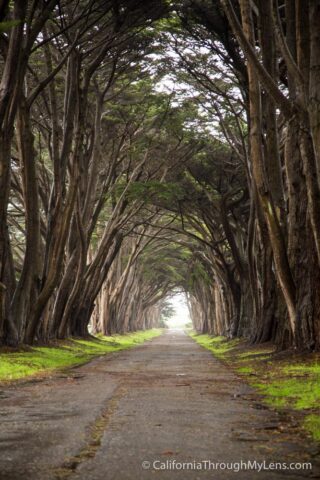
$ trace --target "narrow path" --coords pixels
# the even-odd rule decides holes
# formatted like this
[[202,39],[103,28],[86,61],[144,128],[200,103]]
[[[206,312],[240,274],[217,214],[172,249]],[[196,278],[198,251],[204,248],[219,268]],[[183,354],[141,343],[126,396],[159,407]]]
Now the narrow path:
[[[0,478],[7,480],[38,480],[64,479],[81,480],[218,479],[254,479],[269,480],[287,478],[298,479],[315,477],[317,472],[285,471],[239,471],[209,469],[206,461],[236,463],[248,461],[267,462],[307,462],[314,446],[304,445],[296,432],[291,433],[281,425],[281,416],[262,407],[254,393],[237,376],[191,339],[180,332],[171,331],[139,347],[97,359],[82,367],[46,380],[29,382],[4,388],[0,392]],[[194,464],[194,469],[173,470],[175,462]],[[200,461],[207,469],[198,470]]]

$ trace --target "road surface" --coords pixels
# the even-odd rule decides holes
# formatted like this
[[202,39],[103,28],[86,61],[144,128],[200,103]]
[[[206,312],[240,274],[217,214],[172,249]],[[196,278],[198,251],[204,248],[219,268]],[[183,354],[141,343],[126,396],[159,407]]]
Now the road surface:
[[[294,426],[284,420],[283,416],[263,407],[259,398],[239,377],[181,331],[170,331],[136,348],[98,358],[81,367],[40,380],[34,380],[0,388],[0,478],[6,480],[139,480],[166,479],[189,480],[205,479],[270,480],[313,478],[317,475],[316,457],[317,447],[304,439]],[[269,463],[289,464],[309,461],[313,462],[313,470],[281,470]],[[258,471],[262,465],[270,470]]]

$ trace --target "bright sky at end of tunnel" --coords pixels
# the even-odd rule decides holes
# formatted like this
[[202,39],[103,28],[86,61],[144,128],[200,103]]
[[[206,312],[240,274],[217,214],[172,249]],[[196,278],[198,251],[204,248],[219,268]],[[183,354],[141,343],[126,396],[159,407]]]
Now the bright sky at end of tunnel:
[[185,328],[190,321],[191,321],[187,304],[185,295],[181,293],[178,293],[170,298],[170,302],[172,305],[175,311],[174,315],[167,321],[168,328]]

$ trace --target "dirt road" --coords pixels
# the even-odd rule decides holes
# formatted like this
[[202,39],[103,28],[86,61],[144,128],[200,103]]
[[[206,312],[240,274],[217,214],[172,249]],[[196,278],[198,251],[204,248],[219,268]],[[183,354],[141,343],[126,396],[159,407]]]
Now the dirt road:
[[[272,480],[309,478],[317,476],[315,454],[317,447],[304,440],[291,425],[284,422],[283,416],[264,408],[256,394],[238,377],[190,338],[178,330],[169,332],[136,348],[96,359],[89,364],[45,380],[22,383],[0,389],[0,478],[7,480],[44,480],[59,479],[86,480],[144,480],[251,479]],[[270,462],[294,463],[313,462],[313,471],[296,469],[274,470]],[[258,472],[263,462],[271,470]],[[247,461],[256,462],[248,466]]]

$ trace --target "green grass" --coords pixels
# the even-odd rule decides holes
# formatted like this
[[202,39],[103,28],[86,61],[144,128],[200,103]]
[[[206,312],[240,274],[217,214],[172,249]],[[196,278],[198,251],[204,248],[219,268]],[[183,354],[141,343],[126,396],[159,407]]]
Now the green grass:
[[212,337],[208,335],[198,335],[193,332],[189,335],[201,345],[209,350],[217,357],[222,359],[241,375],[256,389],[263,394],[265,403],[275,408],[290,408],[298,410],[304,414],[303,427],[309,431],[315,440],[320,440],[320,368],[319,355],[305,356],[292,355],[290,359],[277,357],[273,347],[253,348],[242,341],[236,340],[229,341],[224,337]]
[[238,358],[245,359],[245,360],[249,359],[253,359],[257,357],[260,360],[268,359],[270,354],[274,353],[273,352],[273,349],[269,348],[271,349],[255,350],[251,350],[248,352],[240,353],[238,356]]
[[300,374],[304,375],[309,374],[311,374],[320,375],[320,363],[316,362],[315,363],[306,365],[307,364],[302,364],[288,365],[283,368],[283,371],[287,373],[291,373],[299,375]]
[[245,374],[249,374],[247,375],[254,373],[254,369],[253,368],[249,366],[244,366],[246,367],[238,367],[237,370],[239,373]]
[[291,406],[298,410],[311,409],[317,407],[320,403],[320,384],[319,382],[320,378],[316,379],[307,377],[304,379],[291,378],[287,379],[280,379],[275,382],[256,385],[263,393],[269,397],[268,402],[272,405],[278,405],[279,402],[285,405]]
[[314,439],[320,441],[320,415],[310,414],[305,417],[304,425],[307,430],[311,432]]
[[191,331],[190,335],[195,341],[212,352],[216,356],[220,358],[224,358],[228,352],[234,348],[240,341],[236,339],[234,340],[229,340],[225,337],[212,337],[206,334],[197,334]]
[[153,329],[151,330],[142,331],[121,335],[115,335],[111,337],[101,336],[87,340],[72,339],[64,342],[59,342],[57,346],[39,347],[33,347],[25,351],[21,351],[9,353],[0,353],[0,381],[10,381],[20,379],[26,377],[72,366],[84,363],[97,356],[133,347],[162,333],[161,329]]

